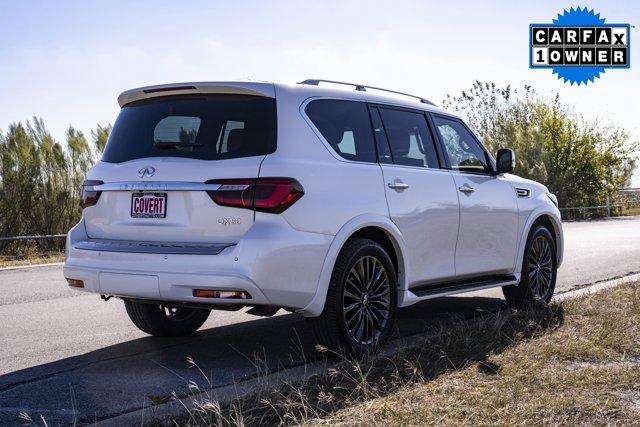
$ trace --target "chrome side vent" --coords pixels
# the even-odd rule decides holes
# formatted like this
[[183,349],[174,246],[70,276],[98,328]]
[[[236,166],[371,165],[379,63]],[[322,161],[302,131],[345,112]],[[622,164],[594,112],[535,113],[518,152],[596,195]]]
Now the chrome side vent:
[[516,190],[518,197],[526,198],[531,196],[531,190],[527,188],[518,188],[517,186]]

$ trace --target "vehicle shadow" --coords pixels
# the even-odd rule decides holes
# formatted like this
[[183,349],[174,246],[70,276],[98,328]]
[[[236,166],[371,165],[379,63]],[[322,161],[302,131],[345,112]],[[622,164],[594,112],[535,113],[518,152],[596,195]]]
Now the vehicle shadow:
[[[243,425],[271,425],[280,423],[284,420],[289,424],[303,424],[310,419],[321,419],[352,406],[367,402],[358,409],[366,411],[372,401],[384,397],[401,389],[431,382],[447,372],[471,368],[486,376],[496,376],[502,368],[495,357],[513,346],[556,329],[564,323],[564,308],[554,303],[549,306],[541,304],[530,310],[523,311],[478,309],[482,313],[463,318],[460,313],[429,322],[426,332],[409,340],[409,345],[396,347],[392,352],[384,351],[379,355],[357,359],[345,357],[324,372],[305,380],[258,392],[248,398],[228,403],[220,408],[200,412],[192,411],[172,421],[179,424],[193,417],[198,421],[208,422],[241,420]],[[201,398],[196,404],[205,402]]]
[[[147,337],[120,343],[83,354],[13,372],[0,376],[0,425],[16,424],[21,411],[37,420],[41,415],[51,424],[97,421],[168,401],[173,396],[189,396],[195,383],[202,390],[229,385],[281,369],[326,357],[317,351],[315,341],[306,320],[297,315],[289,314],[201,330],[191,337],[163,339]],[[499,311],[505,307],[504,299],[468,296],[443,298],[424,302],[399,311],[397,326],[399,337],[405,337],[422,332],[437,325],[443,327],[462,318],[473,318],[483,313]],[[488,345],[484,352],[501,352],[502,348]]]

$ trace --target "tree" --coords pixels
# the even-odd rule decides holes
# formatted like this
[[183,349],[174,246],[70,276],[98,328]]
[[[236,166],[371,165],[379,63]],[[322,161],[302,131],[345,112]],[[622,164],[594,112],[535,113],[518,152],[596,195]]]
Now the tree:
[[443,102],[445,107],[463,116],[492,152],[505,146],[515,149],[517,161],[516,174],[541,182],[557,195],[561,206],[582,206],[602,204],[606,197],[615,195],[619,189],[629,182],[636,164],[639,144],[630,140],[628,132],[615,126],[601,124],[598,120],[588,120],[574,113],[570,107],[560,102],[559,96],[545,98],[536,93],[530,86],[526,86],[520,91],[507,87],[501,88],[492,83],[483,83],[476,81],[469,91],[463,91],[460,96],[447,96]]
[[[62,234],[78,221],[81,213],[79,205],[81,186],[84,177],[94,161],[92,149],[83,133],[70,126],[67,132],[66,149],[52,137],[41,118],[34,117],[31,122],[11,124],[6,134],[0,133],[0,235],[45,234]],[[42,249],[60,248],[61,241],[36,241],[36,245]],[[0,250],[4,250],[11,242],[1,242]]]
[[94,143],[94,147],[98,154],[101,154],[104,150],[108,137],[112,129],[112,125],[108,123],[107,125],[103,127],[99,123],[96,128],[96,129],[91,131],[91,135],[93,143]]

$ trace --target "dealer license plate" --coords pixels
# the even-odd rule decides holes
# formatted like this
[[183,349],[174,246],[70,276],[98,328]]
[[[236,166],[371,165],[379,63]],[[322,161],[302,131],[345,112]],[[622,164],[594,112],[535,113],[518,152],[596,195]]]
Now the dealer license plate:
[[131,212],[131,218],[166,218],[166,211],[167,193],[132,193]]

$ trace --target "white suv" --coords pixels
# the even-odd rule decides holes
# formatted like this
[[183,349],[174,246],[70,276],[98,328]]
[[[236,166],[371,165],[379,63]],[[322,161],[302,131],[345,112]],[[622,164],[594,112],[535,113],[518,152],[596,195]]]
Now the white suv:
[[537,301],[549,301],[554,291],[557,269],[562,260],[563,234],[556,199],[543,185],[511,175],[515,157],[510,149],[499,150],[496,162],[462,120],[417,97],[372,87],[311,79],[298,84],[214,82],[153,86],[123,92],[118,99],[121,109],[101,159],[89,173],[83,185],[83,218],[68,234],[64,273],[71,287],[123,299],[132,322],[143,331],[160,337],[191,334],[203,324],[212,309],[234,310],[249,306],[251,314],[272,315],[280,308],[310,317],[322,345],[360,353],[372,350],[392,333],[396,309],[425,299],[501,286],[510,305],[523,308]]

